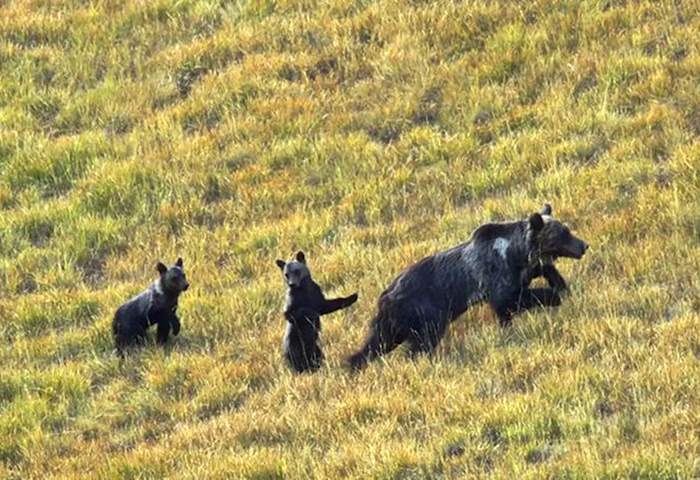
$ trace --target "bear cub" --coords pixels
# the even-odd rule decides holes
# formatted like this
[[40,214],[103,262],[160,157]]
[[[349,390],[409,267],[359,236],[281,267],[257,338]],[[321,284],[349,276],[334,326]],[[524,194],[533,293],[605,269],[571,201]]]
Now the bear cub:
[[275,264],[282,270],[287,290],[284,314],[287,324],[283,342],[283,348],[284,356],[289,366],[295,371],[299,373],[318,370],[323,362],[323,354],[319,344],[319,334],[321,329],[320,316],[325,315],[350,306],[358,300],[357,292],[345,298],[326,299],[320,287],[313,280],[303,252],[299,251],[296,255],[294,260],[288,263],[278,259]]
[[[412,354],[432,352],[443,336],[449,324],[474,304],[486,302],[492,307],[502,326],[510,325],[513,314],[538,306],[557,306],[561,304],[560,294],[567,290],[566,282],[553,264],[559,257],[580,259],[589,247],[586,243],[572,234],[570,229],[553,217],[551,205],[546,204],[542,210],[521,221],[484,224],[475,230],[468,241],[450,249],[425,258],[403,271],[379,297],[377,314],[371,322],[368,336],[362,348],[348,359],[352,369],[360,369],[370,360],[391,351],[406,341]],[[531,280],[544,276],[550,288],[530,288]]]
[[180,330],[180,322],[176,314],[180,294],[188,289],[189,285],[184,271],[182,258],[178,258],[174,265],[169,268],[159,261],[156,267],[160,275],[147,289],[129,300],[118,308],[113,319],[112,330],[117,351],[121,357],[126,348],[135,344],[142,344],[145,339],[147,329],[152,325],[157,324],[157,340],[159,344],[164,344],[167,340],[170,332],[177,336]]

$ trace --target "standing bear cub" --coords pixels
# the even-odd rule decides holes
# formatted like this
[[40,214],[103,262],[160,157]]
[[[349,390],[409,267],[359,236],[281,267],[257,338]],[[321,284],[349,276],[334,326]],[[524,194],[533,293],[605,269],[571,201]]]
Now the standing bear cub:
[[290,367],[298,373],[317,370],[323,364],[323,354],[319,344],[319,334],[321,329],[320,316],[348,307],[357,301],[358,297],[356,293],[344,298],[330,299],[325,298],[318,284],[313,281],[303,252],[299,251],[296,255],[294,260],[288,263],[282,260],[277,260],[276,264],[282,270],[287,290],[284,314],[287,324],[283,345],[284,355]]
[[156,267],[161,276],[145,290],[128,301],[118,308],[113,319],[113,334],[118,354],[123,355],[124,349],[131,345],[143,343],[145,339],[147,329],[152,325],[157,324],[157,340],[159,344],[164,344],[167,340],[170,332],[177,336],[180,330],[180,322],[176,314],[179,295],[190,287],[183,268],[183,258],[178,258],[175,264],[169,268],[159,261]]
[[[508,325],[514,313],[537,306],[558,306],[561,302],[559,294],[567,289],[566,283],[553,264],[558,257],[581,259],[589,245],[572,235],[567,227],[552,217],[552,208],[547,203],[541,212],[532,214],[527,220],[504,223],[494,223],[482,225],[474,231],[469,241],[446,251],[425,258],[402,272],[381,295],[378,301],[378,313],[371,322],[369,335],[362,349],[350,357],[349,362],[352,369],[362,368],[369,360],[393,350],[406,341],[412,354],[432,351],[443,336],[448,325],[472,305],[485,301],[493,308],[502,326]],[[530,289],[529,285],[533,279],[544,275],[551,288]]]

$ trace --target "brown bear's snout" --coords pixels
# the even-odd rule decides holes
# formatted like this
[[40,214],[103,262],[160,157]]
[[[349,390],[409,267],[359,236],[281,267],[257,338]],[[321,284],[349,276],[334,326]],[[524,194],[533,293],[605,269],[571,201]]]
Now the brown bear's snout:
[[587,250],[588,250],[589,246],[586,242],[578,239],[574,239],[574,243],[573,248],[570,249],[571,256],[576,259],[581,259]]

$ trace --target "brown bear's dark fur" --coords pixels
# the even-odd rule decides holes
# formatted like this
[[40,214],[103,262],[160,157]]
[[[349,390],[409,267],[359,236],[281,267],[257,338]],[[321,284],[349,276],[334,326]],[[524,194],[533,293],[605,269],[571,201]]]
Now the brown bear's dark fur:
[[[581,258],[588,247],[586,243],[572,235],[567,227],[551,217],[551,206],[546,205],[541,212],[532,214],[527,220],[505,223],[486,224],[476,229],[469,241],[451,249],[425,258],[402,272],[381,295],[378,302],[378,313],[371,323],[368,337],[363,347],[348,360],[353,369],[362,368],[370,359],[391,351],[404,342],[408,342],[411,353],[431,352],[441,339],[449,324],[475,303],[488,302],[496,312],[501,325],[509,325],[513,313],[539,305],[555,306],[560,304],[559,293],[566,289],[566,283],[553,264],[558,257]],[[529,289],[530,281],[539,276],[545,276],[551,288]]]

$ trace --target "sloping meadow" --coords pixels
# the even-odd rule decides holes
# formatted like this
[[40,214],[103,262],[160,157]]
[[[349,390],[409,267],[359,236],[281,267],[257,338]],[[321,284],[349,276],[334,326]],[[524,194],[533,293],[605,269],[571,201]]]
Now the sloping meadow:
[[[10,478],[164,478],[424,478],[455,477],[686,478],[700,475],[700,37],[700,12],[694,2],[535,1],[519,6],[510,1],[216,1],[90,2],[0,1],[0,476]],[[487,307],[475,307],[453,325],[434,356],[412,361],[400,350],[355,376],[347,372],[342,360],[360,345],[381,290],[409,263],[465,240],[483,222],[523,218],[547,202],[592,248],[580,262],[559,262],[572,290],[561,308],[524,314],[503,330]],[[273,261],[304,249],[316,279],[331,296],[360,292],[355,306],[325,318],[322,337],[328,365],[314,375],[293,376],[281,361],[283,283]],[[182,334],[164,350],[152,344],[120,363],[114,354],[109,325],[115,308],[156,278],[156,261],[172,262],[181,255],[192,287],[181,297]]]

